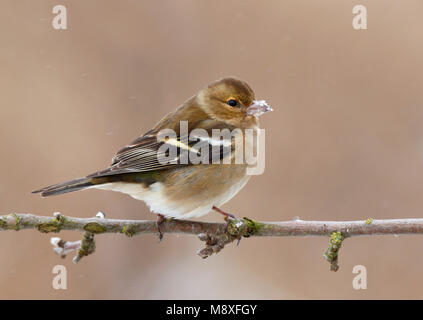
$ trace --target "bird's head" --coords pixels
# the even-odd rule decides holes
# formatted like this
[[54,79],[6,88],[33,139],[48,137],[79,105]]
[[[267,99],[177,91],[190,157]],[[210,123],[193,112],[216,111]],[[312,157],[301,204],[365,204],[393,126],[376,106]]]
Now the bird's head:
[[254,92],[246,82],[235,78],[229,77],[213,82],[199,92],[197,96],[197,101],[204,112],[214,119],[226,122],[237,127],[253,126],[258,124],[256,119],[262,114],[272,110],[264,100],[256,100]]

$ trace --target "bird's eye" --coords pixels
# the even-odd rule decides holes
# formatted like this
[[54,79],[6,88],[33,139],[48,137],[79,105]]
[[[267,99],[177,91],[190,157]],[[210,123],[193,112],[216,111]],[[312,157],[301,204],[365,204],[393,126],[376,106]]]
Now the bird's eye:
[[236,107],[238,104],[238,102],[234,99],[229,99],[227,102],[228,105],[232,107]]

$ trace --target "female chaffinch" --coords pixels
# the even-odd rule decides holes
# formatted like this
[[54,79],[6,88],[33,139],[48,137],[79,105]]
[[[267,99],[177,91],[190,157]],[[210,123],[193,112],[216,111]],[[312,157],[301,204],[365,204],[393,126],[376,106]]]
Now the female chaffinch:
[[[262,100],[256,101],[253,91],[247,83],[235,78],[225,78],[211,83],[173,112],[168,114],[149,131],[122,149],[114,156],[112,164],[106,169],[79,179],[49,186],[32,192],[40,193],[43,197],[91,188],[123,192],[137,199],[145,201],[152,211],[158,215],[158,222],[164,221],[164,217],[187,218],[201,216],[213,210],[228,216],[219,207],[228,201],[245,186],[251,176],[247,174],[248,163],[235,163],[234,158],[236,141],[248,130],[258,131],[258,118],[262,113],[273,110]],[[238,132],[230,137],[229,149],[225,148],[225,140],[217,139],[209,134],[217,129]],[[202,160],[221,160],[220,163],[205,161],[193,163],[191,155],[198,155],[200,147],[210,147],[206,155],[202,155]],[[162,131],[171,130],[177,134],[172,138],[162,136]],[[189,137],[180,133],[184,123]],[[209,136],[195,134],[199,129],[207,132]],[[169,159],[171,147],[176,147],[176,153]],[[187,161],[182,161],[184,152]]]

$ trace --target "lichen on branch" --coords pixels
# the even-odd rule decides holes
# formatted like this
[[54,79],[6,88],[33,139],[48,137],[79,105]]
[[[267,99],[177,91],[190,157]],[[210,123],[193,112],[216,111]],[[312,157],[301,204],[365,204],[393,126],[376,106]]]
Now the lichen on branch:
[[[226,223],[214,223],[172,219],[166,219],[160,226],[160,233],[172,233],[197,235],[199,239],[205,242],[205,247],[197,252],[203,259],[222,250],[226,245],[235,241],[239,242],[241,238],[256,237],[286,237],[309,236],[324,236],[330,238],[330,245],[323,256],[331,263],[331,270],[336,271],[338,267],[338,257],[343,239],[357,236],[413,234],[423,234],[423,219],[403,219],[377,220],[370,218],[358,221],[305,221],[298,219],[279,222],[261,222],[246,218],[241,219],[231,219]],[[72,242],[63,240],[59,238],[52,238],[52,243],[56,252],[63,256],[72,251],[77,251],[76,262],[85,256],[94,252],[95,248],[94,235],[108,233],[119,233],[130,237],[143,234],[158,234],[157,221],[105,219],[103,214],[92,218],[80,218],[65,216],[57,212],[51,217],[19,213],[13,213],[6,215],[0,216],[0,230],[13,230],[18,231],[28,229],[38,230],[43,233],[57,233],[63,230],[70,230],[84,232],[81,240]]]

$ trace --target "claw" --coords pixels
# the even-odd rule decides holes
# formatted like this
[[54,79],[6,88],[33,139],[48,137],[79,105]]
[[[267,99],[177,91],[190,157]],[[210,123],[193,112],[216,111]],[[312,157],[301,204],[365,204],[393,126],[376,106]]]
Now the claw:
[[241,237],[237,239],[237,243],[236,246],[239,246],[240,242],[242,238],[243,237]]

